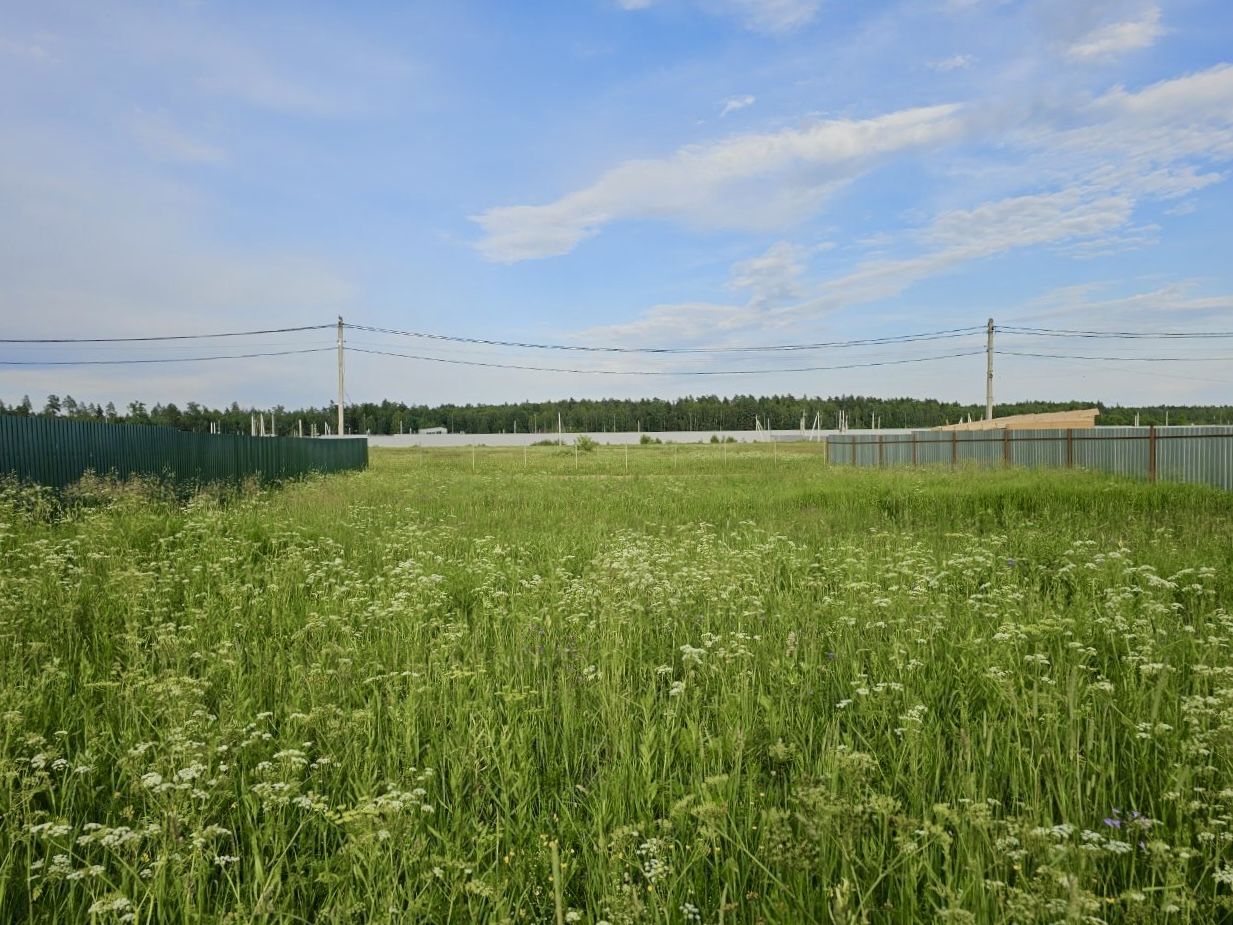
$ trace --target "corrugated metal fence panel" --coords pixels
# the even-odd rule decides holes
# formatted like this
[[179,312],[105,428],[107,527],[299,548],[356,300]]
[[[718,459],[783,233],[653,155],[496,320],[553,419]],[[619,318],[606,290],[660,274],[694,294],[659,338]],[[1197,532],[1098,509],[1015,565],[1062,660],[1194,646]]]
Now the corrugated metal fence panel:
[[987,431],[955,431],[957,441],[958,461],[976,463],[984,465],[1001,465],[1003,458],[1003,438],[1001,433],[991,433]]
[[1028,468],[1064,468],[1067,464],[1066,431],[1058,429],[1031,431],[1011,431],[1011,464]]
[[1123,427],[1106,427],[1091,429],[1075,429],[1072,433],[1074,467],[1092,469],[1134,478],[1144,479],[1149,477],[1149,431],[1143,428]]
[[1233,435],[1233,427],[1169,427],[1157,429],[1157,475],[1159,479],[1204,483],[1233,491]]
[[138,474],[160,476],[183,482],[237,481],[252,476],[269,481],[312,472],[333,472],[367,467],[369,449],[365,438],[320,440],[290,437],[257,438],[234,435],[202,435],[161,427],[74,420],[36,416],[24,417],[0,415],[0,474],[12,474],[24,480],[55,487],[66,487],[88,471],[126,478]]
[[1151,460],[1154,443],[1156,479],[1207,484],[1233,491],[1233,426],[1188,427],[1109,427],[1067,430],[941,432],[924,430],[910,435],[881,435],[871,433],[828,436],[828,458],[833,464],[867,466],[912,464],[929,465],[960,463],[1091,469],[1139,479],[1152,478]]
[[910,465],[912,461],[912,435],[898,434],[884,436],[884,461],[886,465]]
[[954,441],[949,433],[926,431],[916,433],[917,443],[917,458],[918,464],[925,465],[948,464],[952,463],[952,450]]

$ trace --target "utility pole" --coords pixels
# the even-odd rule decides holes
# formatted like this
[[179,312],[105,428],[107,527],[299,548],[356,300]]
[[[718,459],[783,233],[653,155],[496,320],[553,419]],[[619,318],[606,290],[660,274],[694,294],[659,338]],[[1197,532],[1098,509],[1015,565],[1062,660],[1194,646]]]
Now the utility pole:
[[337,332],[338,362],[338,435],[344,435],[344,399],[345,395],[344,376],[344,323],[341,314],[338,318]]
[[994,344],[994,335],[995,327],[993,318],[989,318],[987,324],[987,376],[985,421],[993,421],[993,391],[994,375],[993,366]]

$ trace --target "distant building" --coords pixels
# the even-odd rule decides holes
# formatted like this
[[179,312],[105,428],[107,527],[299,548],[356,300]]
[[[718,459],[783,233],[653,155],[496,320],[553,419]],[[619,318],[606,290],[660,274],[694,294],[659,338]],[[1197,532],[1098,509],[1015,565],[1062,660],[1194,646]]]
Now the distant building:
[[441,426],[436,427],[421,428],[417,430],[417,433],[421,435],[443,435],[448,433],[448,428]]

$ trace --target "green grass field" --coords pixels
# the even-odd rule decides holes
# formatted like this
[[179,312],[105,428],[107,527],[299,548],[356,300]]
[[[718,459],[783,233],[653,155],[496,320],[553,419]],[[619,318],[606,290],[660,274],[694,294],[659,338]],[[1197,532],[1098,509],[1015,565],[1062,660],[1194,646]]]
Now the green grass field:
[[90,487],[66,503],[8,488],[0,499],[0,921],[95,922],[985,923],[1214,922],[1233,917],[1233,496],[1191,486],[1147,486],[1076,472],[827,469],[818,446],[709,446],[572,449],[375,451],[370,471],[185,502],[148,490]]

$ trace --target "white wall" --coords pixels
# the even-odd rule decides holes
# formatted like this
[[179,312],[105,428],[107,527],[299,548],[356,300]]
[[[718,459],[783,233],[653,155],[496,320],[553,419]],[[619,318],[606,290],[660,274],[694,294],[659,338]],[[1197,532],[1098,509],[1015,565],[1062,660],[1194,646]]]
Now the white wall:
[[[477,445],[515,447],[527,446],[545,440],[556,440],[556,434],[444,434],[369,435],[368,439],[370,447],[456,447]],[[686,431],[647,433],[649,437],[661,440],[666,443],[709,443],[713,434],[722,439],[730,436],[742,443],[769,442],[768,432],[716,430],[712,431]],[[636,432],[588,432],[587,436],[598,443],[615,445],[639,444],[642,434]],[[793,441],[809,438],[809,431],[803,436],[799,429],[778,429],[771,432],[776,441]],[[579,434],[566,432],[562,437],[563,443],[572,444]],[[820,440],[839,431],[828,430],[819,432],[814,436]],[[871,433],[910,433],[910,430],[893,430],[885,429]],[[872,432],[861,430],[862,434]]]

